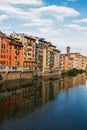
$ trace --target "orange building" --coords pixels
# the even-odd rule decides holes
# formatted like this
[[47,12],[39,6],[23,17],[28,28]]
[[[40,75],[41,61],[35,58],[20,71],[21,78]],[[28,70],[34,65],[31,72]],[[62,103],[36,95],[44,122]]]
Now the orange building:
[[36,39],[34,37],[26,35],[27,34],[21,33],[16,33],[14,32],[10,35],[13,36],[15,38],[19,38],[20,40],[23,44],[23,53],[24,51],[23,56],[23,66],[24,70],[34,71],[36,66],[35,59],[35,53]]
[[8,41],[6,35],[1,32],[0,33],[0,67],[2,64],[3,68],[6,64],[8,67],[9,63],[9,58],[8,47],[9,49],[8,45]]
[[14,38],[6,35],[7,34],[3,34],[1,31],[0,33],[0,67],[1,69],[5,69],[5,68],[7,65],[9,69],[14,69],[16,66],[16,68],[19,67],[17,68],[23,67],[23,46],[19,39]]
[[21,41],[20,43],[20,40],[16,38],[11,37],[7,37],[8,39],[8,43],[9,49],[8,47],[9,51],[9,66],[18,67],[16,66],[20,67],[23,67],[23,46]]

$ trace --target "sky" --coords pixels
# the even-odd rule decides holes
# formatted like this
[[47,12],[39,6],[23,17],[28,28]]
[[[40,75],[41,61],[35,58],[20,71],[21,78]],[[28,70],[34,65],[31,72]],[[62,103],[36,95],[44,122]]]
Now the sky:
[[14,31],[20,33],[25,33],[29,35],[36,36],[41,38],[45,38],[48,41],[52,42],[53,45],[56,45],[59,50],[63,53],[67,52],[66,51],[66,47],[69,46],[71,47],[71,52],[78,52],[82,54],[87,56],[87,0],[3,0],[1,1],[0,2],[0,31],[1,31],[8,34],[12,33]]

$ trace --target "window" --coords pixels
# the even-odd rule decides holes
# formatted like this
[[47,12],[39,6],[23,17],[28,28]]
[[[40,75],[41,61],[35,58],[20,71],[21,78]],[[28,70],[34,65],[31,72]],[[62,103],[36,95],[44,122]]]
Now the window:
[[1,48],[3,48],[3,44],[1,44]]

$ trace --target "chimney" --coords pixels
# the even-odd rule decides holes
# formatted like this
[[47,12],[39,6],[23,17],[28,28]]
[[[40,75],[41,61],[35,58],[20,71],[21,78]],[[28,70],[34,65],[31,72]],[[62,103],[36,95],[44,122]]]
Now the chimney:
[[70,47],[68,45],[67,50],[67,55],[71,54],[70,53]]

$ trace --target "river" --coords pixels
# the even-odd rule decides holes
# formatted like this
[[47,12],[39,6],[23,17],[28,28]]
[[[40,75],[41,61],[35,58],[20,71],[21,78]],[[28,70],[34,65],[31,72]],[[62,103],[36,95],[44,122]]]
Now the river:
[[0,84],[0,130],[87,130],[87,77],[84,73],[75,77],[66,77],[59,79],[44,79],[36,81],[16,81],[11,83],[11,82],[3,84]]

